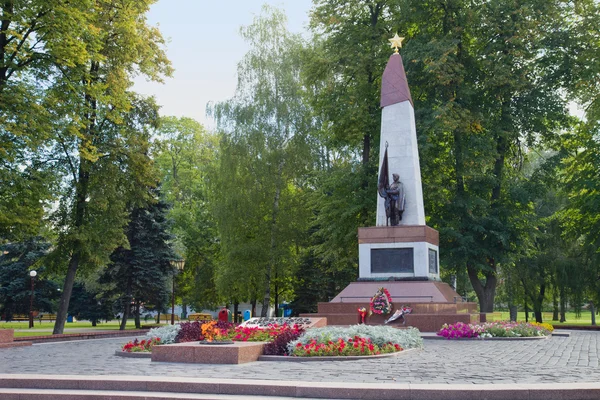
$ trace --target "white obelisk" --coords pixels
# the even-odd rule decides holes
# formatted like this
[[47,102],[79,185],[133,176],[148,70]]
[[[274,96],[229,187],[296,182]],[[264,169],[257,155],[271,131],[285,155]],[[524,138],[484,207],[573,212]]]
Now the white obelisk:
[[[425,225],[425,218],[421,177],[414,111],[412,100],[400,54],[396,51],[389,59],[382,78],[381,101],[382,112],[381,129],[379,171],[381,171],[381,165],[387,142],[388,148],[389,178],[392,183],[391,174],[398,173],[404,186],[405,198],[405,209],[399,225]],[[378,196],[376,226],[386,226],[386,217],[384,199]],[[396,35],[394,39],[390,39],[393,47],[401,47],[401,39]]]
[[[397,52],[390,57],[382,78],[381,101],[382,112],[381,129],[379,173],[382,173],[382,163],[387,146],[389,183],[393,181],[392,174],[398,174],[403,185],[405,200],[404,211],[398,225],[392,226],[387,221],[385,209],[385,200],[378,194],[376,226],[359,228],[359,279],[366,280],[394,279],[401,280],[439,280],[439,233],[433,228],[426,226],[418,148],[413,105],[401,57],[397,49],[401,44],[402,39],[396,35],[391,41]],[[378,186],[386,183],[385,179],[378,179]]]

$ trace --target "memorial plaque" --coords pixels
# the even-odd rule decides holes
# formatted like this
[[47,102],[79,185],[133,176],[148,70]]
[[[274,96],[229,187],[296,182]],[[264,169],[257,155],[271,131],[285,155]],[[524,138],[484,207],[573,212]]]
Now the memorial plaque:
[[429,249],[429,273],[437,274],[438,273],[437,266],[437,251],[433,249]]
[[397,248],[395,249],[371,249],[371,273],[414,273],[414,248]]

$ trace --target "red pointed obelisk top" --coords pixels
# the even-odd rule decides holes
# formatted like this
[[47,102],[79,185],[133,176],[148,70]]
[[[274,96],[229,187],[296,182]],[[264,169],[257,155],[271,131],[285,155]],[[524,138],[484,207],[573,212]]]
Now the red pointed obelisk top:
[[394,104],[403,102],[407,100],[414,106],[411,96],[401,56],[397,53],[390,56],[382,77],[381,99],[380,106],[385,107]]

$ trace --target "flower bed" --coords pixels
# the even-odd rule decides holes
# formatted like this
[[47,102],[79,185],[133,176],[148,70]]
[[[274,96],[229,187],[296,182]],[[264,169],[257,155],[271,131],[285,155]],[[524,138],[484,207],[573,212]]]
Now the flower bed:
[[498,321],[482,324],[467,324],[459,322],[451,325],[445,324],[442,326],[441,330],[437,332],[437,335],[450,339],[471,338],[496,338],[500,337],[509,338],[540,337],[545,337],[550,335],[551,331],[541,324],[537,324],[521,322]]
[[127,343],[122,347],[122,351],[130,353],[137,352],[151,352],[153,346],[162,344],[160,338],[153,338],[151,339],[138,341],[138,339],[136,339]]
[[394,344],[390,342],[380,346],[372,343],[371,339],[357,336],[346,340],[339,338],[336,342],[330,341],[326,343],[320,343],[314,338],[307,344],[297,343],[291,354],[293,356],[303,357],[336,356],[362,356],[375,355],[395,352],[404,350],[398,343]]
[[296,340],[290,342],[287,347],[287,355],[301,357],[328,356],[362,356],[375,355],[396,352],[411,348],[422,348],[423,342],[418,329],[413,328],[402,330],[384,326],[355,325],[348,327],[329,327],[309,329]]

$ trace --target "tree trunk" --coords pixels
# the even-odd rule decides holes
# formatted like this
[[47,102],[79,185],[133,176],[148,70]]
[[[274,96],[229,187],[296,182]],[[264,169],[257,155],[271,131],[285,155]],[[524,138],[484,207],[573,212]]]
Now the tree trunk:
[[517,321],[518,317],[517,307],[516,305],[513,305],[509,306],[509,312],[510,316],[509,319],[514,322]]
[[97,321],[98,320],[94,319],[90,322],[92,322],[92,327],[96,327],[97,325]]
[[235,301],[233,305],[234,305],[234,315],[233,322],[235,323],[239,323],[240,321],[238,319],[238,312],[239,302]]
[[560,322],[562,323],[566,322],[566,301],[564,289],[564,285],[563,284],[560,288]]
[[261,312],[261,317],[267,317],[268,310],[270,303],[271,297],[270,293],[271,289],[271,271],[275,269],[276,257],[275,253],[276,247],[276,226],[279,209],[279,203],[281,191],[281,181],[284,162],[283,159],[279,162],[277,181],[275,194],[273,202],[271,229],[271,256],[265,272],[264,296],[262,309]]
[[161,313],[159,309],[157,312],[156,322],[159,323],[160,323],[160,317]]
[[120,324],[119,330],[125,330],[126,328],[127,321],[129,317],[130,311],[130,305],[129,301],[126,301],[126,303],[124,307],[123,314]]
[[591,321],[591,325],[594,326],[596,326],[596,316],[595,307],[593,302],[590,302]]
[[[62,334],[66,320],[71,296],[76,274],[80,261],[80,248],[82,245],[77,238],[73,243],[73,251],[69,263],[57,312],[56,322],[53,330],[53,334]],[[78,232],[83,225],[87,207],[87,200],[90,175],[88,171],[89,165],[82,155],[80,155],[80,161],[78,173],[78,180],[76,186],[75,209],[75,213],[72,230]]]
[[120,326],[120,330],[125,330],[126,328],[127,321],[129,317],[131,304],[132,294],[132,285],[131,278],[128,280],[126,292],[124,299],[124,309],[122,318]]
[[66,275],[60,300],[58,306],[56,321],[53,330],[53,334],[61,334],[64,332],[64,328],[68,313],[69,304],[75,279],[75,277],[79,262],[79,253],[76,251],[71,257]]
[[278,277],[277,270],[275,274],[274,293],[274,303],[275,313],[275,317],[279,317],[279,294]]
[[494,308],[494,302],[497,278],[495,274],[495,264],[494,267],[494,272],[484,272],[485,279],[485,283],[481,282],[478,275],[478,270],[469,263],[467,265],[467,270],[470,281],[477,296],[480,306],[480,313],[492,313]]
[[140,303],[138,302],[136,302],[135,307],[135,325],[136,329],[141,329],[140,312]]
[[553,291],[553,312],[552,321],[558,321],[559,319],[559,313],[558,298],[556,288]]
[[182,311],[181,318],[183,319],[187,319],[187,305],[185,301],[182,297]]
[[528,322],[529,318],[529,309],[527,301],[527,296],[525,296],[524,299],[524,303],[525,317],[525,321]]
[[542,312],[543,302],[545,294],[545,290],[546,286],[545,284],[541,284],[539,293],[533,304],[534,309],[534,313],[535,319],[537,323],[542,323]]
[[253,299],[251,302],[251,316],[254,317],[256,316],[256,303],[257,303],[256,299]]

